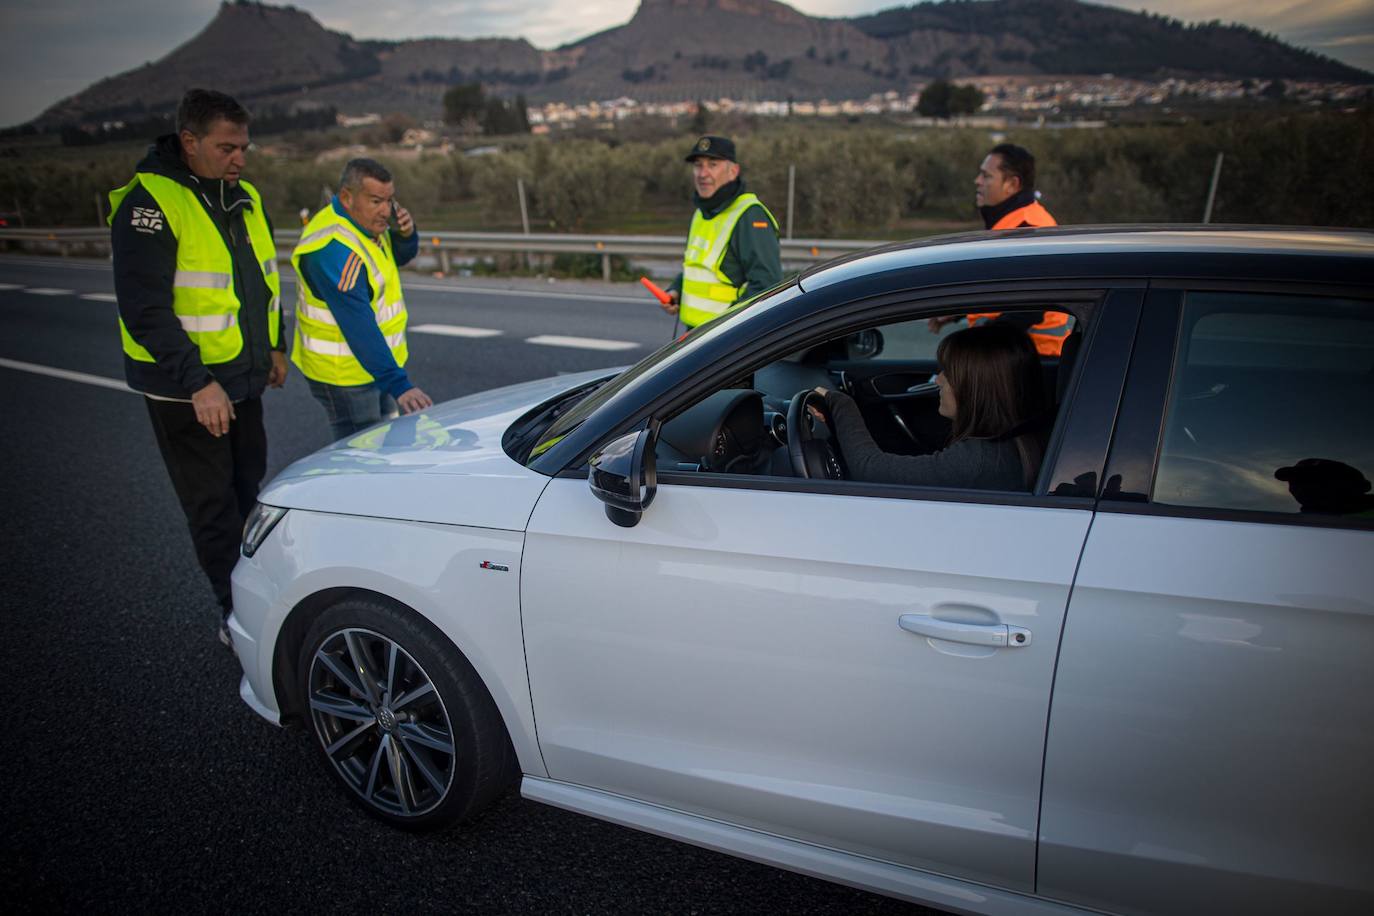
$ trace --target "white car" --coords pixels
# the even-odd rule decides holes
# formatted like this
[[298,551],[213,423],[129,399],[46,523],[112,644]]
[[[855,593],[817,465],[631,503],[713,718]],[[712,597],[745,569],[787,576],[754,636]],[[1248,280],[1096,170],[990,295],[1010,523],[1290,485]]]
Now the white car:
[[[438,827],[470,816],[516,782],[525,797],[786,868],[958,912],[1374,913],[1374,409],[1374,235],[1350,230],[1160,229],[1019,230],[890,247],[818,267],[620,372],[564,376],[464,398],[371,429],[293,464],[264,490],[244,537],[230,626],[244,670],[241,697],[264,718],[312,730],[326,768],[369,813],[404,828]],[[965,489],[849,481],[838,441],[808,412],[816,386],[849,392],[884,451],[920,455],[945,443],[931,319],[972,313],[1060,328],[1041,359],[1047,403],[1039,478],[1025,490]]]

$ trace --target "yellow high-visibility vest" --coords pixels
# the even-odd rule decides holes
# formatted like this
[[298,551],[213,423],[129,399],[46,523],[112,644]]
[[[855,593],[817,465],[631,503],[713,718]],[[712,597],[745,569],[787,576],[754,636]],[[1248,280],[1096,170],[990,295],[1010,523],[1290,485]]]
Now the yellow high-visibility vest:
[[352,386],[372,383],[374,378],[354,355],[326,302],[316,296],[305,279],[300,267],[300,259],[305,255],[322,249],[334,240],[342,243],[357,255],[366,269],[372,294],[371,305],[375,318],[397,365],[403,367],[409,358],[406,337],[407,312],[402,293],[399,272],[392,249],[389,232],[383,232],[378,241],[366,236],[348,218],[337,213],[331,203],[315,215],[304,228],[302,237],[292,254],[292,264],[297,276],[297,307],[291,359],[307,378],[329,385]]
[[708,219],[698,209],[694,214],[684,255],[683,276],[679,315],[686,326],[695,327],[723,313],[740,298],[744,283],[736,286],[720,269],[735,227],[745,211],[754,205],[761,206],[776,231],[778,223],[754,193],[745,193],[740,195],[725,209]]
[[[239,321],[241,305],[233,283],[233,255],[215,224],[191,189],[171,178],[151,173],[139,173],[127,184],[110,192],[111,212],[106,222],[112,222],[121,202],[139,184],[153,197],[177,242],[172,309],[206,365],[227,363],[242,352],[243,336]],[[254,207],[243,215],[250,242],[271,295],[268,306],[269,341],[273,348],[279,345],[280,285],[276,249],[259,194],[251,184],[241,180],[239,184],[252,197]],[[124,353],[138,362],[155,362],[153,355],[132,337],[121,318],[119,322]]]

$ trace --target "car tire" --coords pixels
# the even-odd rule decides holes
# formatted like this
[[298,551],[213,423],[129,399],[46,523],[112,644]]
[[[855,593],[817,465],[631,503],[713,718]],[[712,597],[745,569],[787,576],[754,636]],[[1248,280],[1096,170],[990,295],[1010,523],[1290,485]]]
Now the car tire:
[[434,625],[410,611],[377,599],[351,598],[330,607],[315,620],[303,641],[297,671],[306,720],[325,767],[367,813],[394,826],[419,831],[437,829],[467,820],[489,806],[509,787],[516,773],[515,754],[494,701],[468,660]]

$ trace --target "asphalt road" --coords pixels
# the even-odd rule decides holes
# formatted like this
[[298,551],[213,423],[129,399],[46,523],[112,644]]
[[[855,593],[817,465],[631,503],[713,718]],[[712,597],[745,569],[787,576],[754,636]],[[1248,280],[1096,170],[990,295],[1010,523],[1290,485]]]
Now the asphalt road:
[[[0,779],[0,886],[9,912],[127,912],[474,911],[484,913],[916,913],[933,911],[688,846],[509,796],[475,823],[437,835],[411,835],[382,826],[356,810],[325,776],[306,741],[260,720],[238,699],[239,667],[214,637],[215,605],[198,567],[139,396],[124,389],[108,264],[0,256],[0,480],[4,481],[0,664],[15,692],[7,705]],[[556,284],[547,289],[497,290],[407,276],[412,328],[428,324],[501,332],[486,337],[412,333],[410,376],[437,401],[516,381],[636,361],[671,335],[670,321],[636,289]],[[266,394],[270,474],[328,441],[326,418],[296,374],[282,391]],[[600,344],[532,341],[551,336],[593,338]]]

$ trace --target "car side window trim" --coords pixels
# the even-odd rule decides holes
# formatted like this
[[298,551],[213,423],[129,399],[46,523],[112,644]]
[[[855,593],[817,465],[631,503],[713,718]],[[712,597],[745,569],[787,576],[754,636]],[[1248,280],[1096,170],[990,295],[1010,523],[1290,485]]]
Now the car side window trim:
[[1374,519],[1351,516],[1269,512],[1202,507],[1171,506],[1151,503],[1116,502],[1104,500],[1097,505],[1097,511],[1155,517],[1182,518],[1260,524],[1280,524],[1307,527],[1336,528],[1358,530],[1374,530]]
[[1115,289],[1110,291],[1088,325],[1069,388],[1064,392],[1055,434],[1046,450],[1045,465],[1038,493],[1062,497],[1081,497],[1095,499],[1099,493],[1108,451],[1125,381],[1126,371],[1141,315],[1144,289]]
[[[682,472],[659,470],[656,476],[658,486],[709,486],[719,489],[742,489],[756,491],[801,492],[820,494],[923,501],[1092,510],[1096,501],[1090,497],[1036,494],[1018,491],[976,490],[896,485],[858,481],[829,481],[794,478],[723,474],[716,472]],[[566,469],[555,476],[559,478],[586,480],[589,472],[585,467]]]
[[1117,420],[1109,450],[1107,466],[1100,494],[1102,502],[1144,504],[1149,499],[1162,435],[1163,420],[1173,366],[1183,296],[1180,290],[1158,290],[1151,288],[1146,294]]

